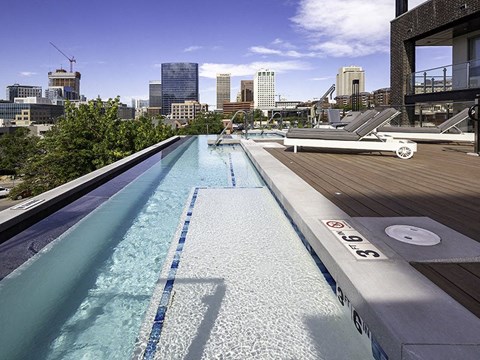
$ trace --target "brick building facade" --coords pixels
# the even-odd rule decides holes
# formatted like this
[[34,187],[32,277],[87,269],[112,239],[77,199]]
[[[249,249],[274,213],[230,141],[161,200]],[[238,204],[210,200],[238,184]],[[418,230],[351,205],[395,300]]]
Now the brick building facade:
[[[449,69],[455,69],[455,65],[463,58],[462,63],[472,61],[468,45],[456,46],[459,41],[467,42],[474,37],[480,37],[480,0],[430,0],[407,12],[408,0],[396,0],[397,17],[391,23],[391,101],[392,105],[398,106],[437,101],[473,101],[476,93],[480,92],[480,86],[467,86],[463,88],[451,89],[447,91],[438,91],[424,92],[420,94],[411,91],[412,74],[420,70],[415,68],[415,52],[416,46],[452,46],[452,64],[448,64]],[[464,55],[454,55],[460,51],[464,51]],[[408,121],[412,121],[411,113]]]

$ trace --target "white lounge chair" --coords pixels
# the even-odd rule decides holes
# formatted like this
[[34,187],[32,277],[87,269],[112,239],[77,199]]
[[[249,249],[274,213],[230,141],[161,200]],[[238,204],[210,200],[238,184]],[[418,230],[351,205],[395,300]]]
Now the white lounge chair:
[[293,146],[295,154],[299,147],[313,147],[329,149],[346,149],[364,151],[390,151],[395,152],[398,157],[404,159],[410,159],[417,150],[416,143],[408,140],[402,140],[389,137],[384,138],[376,135],[376,129],[394,118],[401,113],[393,108],[389,108],[376,115],[364,123],[354,131],[351,132],[344,129],[331,130],[315,129],[296,129],[296,131],[288,131],[284,140],[284,146]]
[[468,113],[468,107],[436,127],[402,127],[386,126],[378,128],[378,134],[382,136],[387,136],[395,138],[407,139],[421,141],[465,141],[474,142],[474,133],[465,133],[458,128],[458,125],[465,120],[469,118]]

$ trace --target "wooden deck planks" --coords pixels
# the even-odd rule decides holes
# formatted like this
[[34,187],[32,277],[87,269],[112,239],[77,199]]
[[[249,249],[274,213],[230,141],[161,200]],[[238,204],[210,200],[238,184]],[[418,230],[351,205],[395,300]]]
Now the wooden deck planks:
[[427,216],[475,240],[480,241],[480,202],[480,158],[465,154],[473,148],[469,145],[447,144],[419,144],[417,154],[411,160],[401,160],[388,153],[357,154],[324,152],[318,149],[309,149],[294,154],[291,149],[270,148],[268,151],[313,187],[351,216]]
[[[341,152],[329,152],[318,149],[305,149],[295,154],[292,149],[270,148],[266,150],[318,191],[352,217],[427,216],[473,239],[480,242],[480,157],[466,155],[473,150],[473,146],[468,144],[418,144],[418,151],[411,160],[401,160],[388,153],[357,154]],[[480,318],[480,263],[411,263],[415,268]]]
[[463,264],[445,263],[412,263],[412,266],[450,295],[453,298],[468,309],[478,317],[480,318],[480,278],[467,268],[474,268],[477,274],[480,273],[480,263],[467,263]]

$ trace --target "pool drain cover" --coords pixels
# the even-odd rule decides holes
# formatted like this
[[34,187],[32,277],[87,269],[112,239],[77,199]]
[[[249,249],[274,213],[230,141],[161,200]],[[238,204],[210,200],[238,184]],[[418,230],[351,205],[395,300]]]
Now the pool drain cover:
[[386,228],[385,231],[387,235],[397,240],[405,243],[423,246],[430,246],[434,245],[439,244],[441,240],[439,236],[431,231],[413,226],[405,225],[393,225]]

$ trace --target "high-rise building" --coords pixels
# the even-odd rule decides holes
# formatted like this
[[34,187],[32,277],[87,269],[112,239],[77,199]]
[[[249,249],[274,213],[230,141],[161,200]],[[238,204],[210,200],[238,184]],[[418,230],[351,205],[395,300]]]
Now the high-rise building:
[[34,86],[14,84],[6,87],[6,100],[13,103],[15,98],[34,97],[42,97],[42,88],[39,86]]
[[254,81],[252,80],[241,80],[241,84],[240,89],[241,93],[241,97],[240,101],[243,102],[253,102],[254,100]]
[[51,90],[46,97],[51,94],[56,94],[60,96],[64,99],[73,100],[80,100],[80,84],[81,74],[78,72],[68,72],[63,69],[58,69],[54,72],[48,72],[49,86],[49,90]]
[[350,66],[348,67],[341,67],[338,72],[336,76],[336,97],[340,96],[347,95],[349,96],[353,94],[353,85],[352,87],[353,80],[358,80],[358,88],[359,92],[365,92],[365,75],[364,71],[361,67],[355,66]]
[[257,71],[254,77],[254,106],[259,109],[266,110],[274,108],[275,104],[275,72],[267,69],[262,69]]
[[146,108],[149,106],[149,100],[139,99],[132,99],[131,104],[132,102],[132,106],[131,107],[135,109]]
[[219,109],[223,109],[223,103],[226,102],[230,102],[230,74],[217,74],[216,79],[216,87],[217,103],[216,108]]
[[199,92],[198,63],[162,63],[161,68],[162,98],[162,115],[168,115],[172,113],[171,105],[174,103],[181,103],[187,101],[199,101]]
[[161,108],[162,104],[162,88],[161,81],[159,80],[153,80],[149,82],[149,107],[157,108]]

